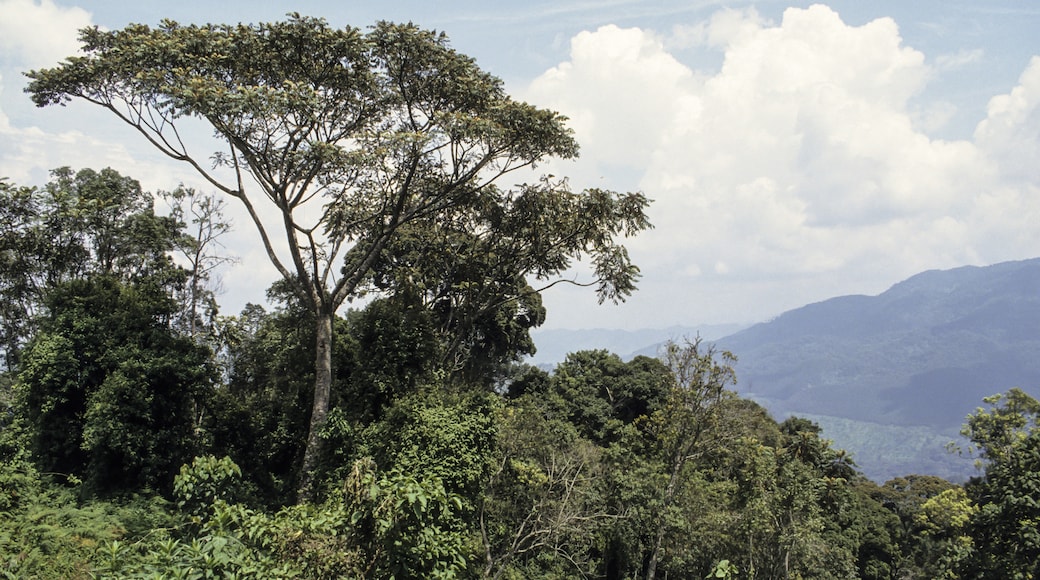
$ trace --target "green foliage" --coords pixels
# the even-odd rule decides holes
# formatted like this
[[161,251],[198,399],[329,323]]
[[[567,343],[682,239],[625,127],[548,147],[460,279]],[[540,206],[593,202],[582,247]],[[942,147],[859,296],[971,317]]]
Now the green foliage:
[[382,421],[374,424],[361,434],[362,447],[381,465],[392,466],[416,477],[439,480],[449,492],[464,498],[466,510],[471,512],[485,482],[493,469],[496,443],[496,401],[492,396],[481,394],[465,395],[457,399],[429,394],[405,398],[392,407]]
[[[572,358],[561,377],[522,371],[507,396],[421,380],[391,401],[375,419],[334,413],[325,435],[345,452],[327,456],[323,501],[268,511],[249,504],[249,473],[227,457],[201,456],[182,466],[173,483],[175,506],[145,499],[119,504],[95,500],[81,505],[75,479],[58,486],[41,478],[30,462],[7,462],[0,477],[0,553],[12,577],[226,578],[497,578],[630,577],[864,579],[990,577],[1028,578],[1035,573],[1035,482],[1040,452],[1031,417],[1016,417],[1005,404],[968,424],[1012,427],[978,429],[1002,451],[988,454],[986,477],[964,488],[930,476],[908,476],[877,486],[860,477],[844,452],[833,449],[816,424],[800,417],[776,423],[758,405],[726,393],[726,370],[699,351],[686,350],[663,375],[659,364],[641,360],[628,363],[598,353]],[[577,414],[569,397],[612,402],[600,408],[600,413]],[[609,438],[599,438],[590,418],[603,416]],[[352,344],[340,354],[350,368]],[[275,322],[264,313],[257,328]],[[665,417],[687,424],[666,425]],[[1033,409],[1027,400],[1016,409]]]
[[[893,479],[880,486],[862,479],[856,480],[853,485],[857,493],[870,499],[876,532],[864,536],[864,544],[872,549],[874,553],[864,554],[862,548],[860,561],[864,577],[869,577],[864,564],[871,566],[870,571],[874,578],[882,572],[891,576],[930,578],[940,576],[946,568],[942,561],[945,557],[948,534],[942,533],[926,534],[922,527],[923,509],[926,503],[947,491],[961,489],[956,485],[938,477],[929,475],[909,475]],[[876,562],[871,565],[870,560],[882,560],[884,564]]]
[[604,445],[616,437],[616,431],[640,418],[644,418],[662,406],[668,395],[671,378],[669,369],[658,360],[640,356],[627,363],[614,354],[599,350],[572,353],[556,369],[552,379],[553,393],[567,416],[585,437]]
[[365,561],[372,569],[371,576],[379,578],[455,578],[467,565],[467,547],[464,536],[458,528],[457,513],[464,508],[462,497],[448,491],[438,478],[422,479],[395,470],[379,476],[372,470],[373,466],[362,461],[357,464],[344,490],[343,505],[351,507],[350,522],[370,534],[359,542]]
[[298,475],[299,461],[307,431],[307,411],[312,403],[314,335],[311,317],[299,305],[291,301],[282,308],[269,313],[257,305],[247,305],[239,316],[222,319],[220,326],[221,339],[225,345],[220,356],[226,375],[226,384],[214,394],[213,412],[207,417],[205,427],[214,439],[213,453],[231,457],[243,470],[244,478],[266,504],[279,505],[289,501]]
[[919,512],[915,518],[915,522],[922,530],[925,535],[933,536],[941,534],[954,533],[965,529],[978,509],[971,501],[962,487],[955,487],[946,490],[929,499],[922,504]]
[[866,488],[875,485],[864,479],[857,478],[853,482],[845,503],[838,508],[832,525],[828,526],[826,537],[833,544],[843,544],[854,556],[859,577],[865,580],[881,580],[896,577],[904,560],[902,549],[903,530],[898,516],[872,497]]
[[193,537],[183,539],[170,536],[167,530],[160,530],[136,542],[113,540],[102,545],[95,554],[97,578],[179,578],[188,579],[217,578],[259,579],[268,578],[290,578],[302,576],[301,570],[291,562],[287,563],[280,562],[265,550],[257,548],[252,542],[271,542],[270,534],[275,533],[267,517],[253,512],[239,505],[231,505],[218,500],[212,507],[210,518],[203,523],[199,532]]
[[421,304],[403,297],[375,300],[361,311],[351,312],[337,335],[346,354],[335,372],[339,383],[333,393],[333,405],[339,405],[342,411],[361,423],[369,423],[380,419],[387,408],[398,400],[414,393],[421,385],[433,381],[436,369],[440,367],[443,346],[435,333],[432,313]]
[[[984,399],[992,408],[977,410],[969,419],[964,431],[981,450],[985,463],[985,476],[967,487],[968,496],[977,506],[977,512],[968,524],[973,550],[956,560],[953,567],[970,577],[992,577],[999,575],[1006,578],[1027,579],[1040,576],[1040,502],[1040,403],[1020,390],[1013,389],[1007,393]],[[958,517],[953,523],[963,526],[965,517]]]
[[700,338],[681,345],[671,342],[665,346],[664,359],[672,376],[665,400],[648,420],[648,431],[654,436],[654,445],[669,476],[660,500],[646,574],[649,579],[655,577],[659,563],[668,556],[666,543],[670,535],[682,532],[682,526],[671,526],[668,516],[678,504],[681,492],[692,475],[696,475],[696,462],[720,451],[731,436],[731,430],[724,413],[727,408],[726,401],[734,396],[726,387],[737,380],[731,365],[736,359],[728,352],[716,353],[714,347],[702,348]]
[[16,188],[0,180],[0,248],[3,255],[0,266],[0,330],[3,334],[6,367],[11,371],[20,363],[20,351],[37,331],[37,316],[46,309],[48,296],[58,287],[73,280],[93,276],[113,277],[125,283],[144,284],[168,292],[180,287],[186,279],[186,273],[171,262],[166,252],[172,249],[179,234],[176,220],[154,214],[152,196],[142,191],[138,182],[111,169],[98,172],[87,169],[74,173],[69,167],[52,171],[52,180],[43,188]]
[[536,394],[531,393],[517,399],[501,411],[497,445],[499,452],[496,468],[489,476],[480,507],[479,519],[484,555],[484,577],[573,577],[593,574],[599,562],[597,555],[598,535],[616,515],[602,500],[599,487],[605,476],[601,448],[580,436],[576,428]]
[[109,276],[64,283],[48,296],[48,314],[40,334],[25,354],[19,381],[34,453],[44,471],[73,474],[86,480],[89,492],[102,494],[145,489],[167,489],[177,468],[194,454],[198,436],[195,412],[205,404],[206,392],[213,378],[208,352],[187,338],[176,336],[167,325],[170,303],[164,293],[156,295],[149,286],[127,286]]
[[218,500],[233,503],[242,473],[240,468],[228,457],[201,456],[194,458],[190,465],[186,464],[181,467],[180,472],[174,479],[174,494],[179,509],[191,515],[199,516]]
[[[1040,555],[1036,493],[1040,468],[1040,404],[1018,389],[991,399],[969,419],[964,432],[980,452],[985,475],[963,488],[930,476],[908,476],[877,486],[862,479],[849,457],[822,437],[820,425],[799,417],[777,424],[761,407],[726,390],[733,381],[732,358],[695,342],[667,347],[664,362],[640,356],[628,363],[605,351],[574,353],[552,373],[504,365],[531,347],[528,330],[543,320],[539,297],[512,265],[533,272],[567,262],[574,248],[546,247],[539,267],[522,239],[537,233],[520,222],[567,206],[623,223],[616,197],[553,198],[561,184],[527,185],[496,207],[492,199],[476,199],[470,213],[448,211],[432,222],[418,218],[373,254],[369,283],[388,296],[331,323],[328,418],[318,433],[328,446],[316,470],[324,484],[321,502],[282,508],[301,470],[320,347],[319,315],[290,281],[273,288],[283,305],[271,314],[256,305],[207,329],[227,381],[217,389],[209,351],[173,330],[185,276],[166,256],[179,226],[151,214],[150,199],[115,172],[65,172],[43,191],[0,185],[5,201],[0,270],[5,360],[20,372],[0,375],[0,568],[5,577],[234,578],[685,577],[698,578],[1034,578]],[[596,253],[614,242],[595,237],[595,221],[581,225],[562,218],[537,227],[581,229]],[[411,29],[383,29],[382,42],[408,42]],[[48,244],[22,246],[40,237],[44,223],[60,233]],[[150,494],[151,490],[173,493],[175,507]]]
[[119,503],[96,501],[80,505],[75,489],[53,483],[41,477],[31,464],[21,462],[0,464],[0,576],[8,578],[44,579],[59,578],[82,579],[94,577],[95,567],[93,563],[102,547],[110,542],[137,537],[153,529],[160,529],[172,523],[164,502],[157,498],[135,498]]
[[1013,388],[1005,394],[998,394],[984,399],[991,409],[978,408],[969,418],[961,433],[970,439],[983,460],[991,464],[997,464],[1002,461],[1030,436],[1040,430],[1040,403],[1018,388]]
[[714,578],[731,579],[738,577],[738,570],[729,560],[723,559],[718,562],[706,578],[710,579]]
[[[377,473],[371,461],[358,461],[344,485],[323,504],[288,507],[270,515],[217,499],[207,508],[195,533],[180,537],[161,531],[137,542],[110,541],[96,553],[100,577],[139,578],[305,578],[322,579],[345,578],[456,578],[467,566],[467,547],[454,515],[461,509],[461,498],[447,492],[438,480],[421,480],[398,471]],[[221,472],[224,477],[235,475],[232,462],[210,458],[198,461],[185,474],[180,489],[187,490],[189,482],[204,473]],[[206,489],[220,487],[203,482]]]
[[10,370],[18,365],[20,351],[32,328],[31,314],[39,298],[34,276],[37,274],[35,265],[28,263],[34,253],[30,248],[47,239],[38,225],[39,204],[36,189],[11,185],[6,178],[0,177],[0,337],[2,341],[3,369]]
[[202,391],[212,380],[206,351],[176,336],[168,324],[177,306],[171,295],[183,288],[188,273],[173,264],[168,254],[180,235],[178,220],[154,214],[153,200],[135,181],[108,168],[99,172],[64,168],[53,171],[51,181],[43,188],[13,188],[3,182],[0,239],[4,257],[0,266],[0,297],[5,361],[15,386],[4,385],[6,406],[13,413],[3,437],[12,448],[9,457],[30,449],[43,470],[86,478],[91,494],[168,487],[170,473],[186,458],[185,451],[197,437],[195,415],[203,403]]

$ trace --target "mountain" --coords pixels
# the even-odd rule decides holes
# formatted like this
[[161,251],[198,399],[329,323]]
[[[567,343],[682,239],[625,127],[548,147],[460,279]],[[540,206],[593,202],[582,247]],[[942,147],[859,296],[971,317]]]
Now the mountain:
[[966,416],[982,404],[982,398],[1017,386],[1034,396],[1040,396],[1040,258],[988,266],[924,272],[897,284],[879,296],[845,296],[802,307],[718,340],[716,345],[737,355],[738,392],[762,403],[777,417],[795,414],[816,420],[837,446],[850,450],[865,473],[877,481],[918,471],[961,480],[973,474],[972,459],[944,453],[943,444],[954,439]]
[[537,353],[527,361],[531,364],[551,367],[565,359],[567,354],[583,350],[605,349],[627,359],[635,355],[638,349],[646,349],[648,345],[654,345],[647,354],[651,356],[656,355],[656,345],[671,340],[680,340],[686,337],[692,338],[699,335],[706,340],[714,340],[738,331],[745,326],[733,324],[723,325],[680,326],[658,329],[624,330],[606,329],[567,330],[563,329],[537,330],[531,333],[537,347]]

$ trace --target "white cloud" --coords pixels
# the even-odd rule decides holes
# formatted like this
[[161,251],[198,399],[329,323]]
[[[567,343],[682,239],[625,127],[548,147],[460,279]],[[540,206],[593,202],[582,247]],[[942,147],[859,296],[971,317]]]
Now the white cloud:
[[[182,182],[204,191],[210,189],[184,166],[173,164],[141,143],[111,118],[83,103],[73,102],[66,107],[42,110],[32,109],[27,96],[21,93],[25,80],[20,73],[28,69],[53,66],[79,50],[78,30],[91,25],[91,15],[84,9],[60,7],[50,0],[0,0],[0,175],[19,185],[40,185],[47,181],[51,169],[65,165],[74,169],[111,167],[140,181],[146,190],[172,189]],[[228,206],[237,227],[227,241],[231,253],[243,257],[242,262],[225,273],[227,292],[223,299],[229,312],[236,312],[246,301],[263,302],[265,287],[277,277],[262,251],[257,251],[256,234],[236,203]],[[137,146],[131,150],[127,142]]]
[[91,25],[91,14],[79,7],[59,7],[51,0],[0,0],[0,53],[3,59],[15,61],[19,64],[34,68],[53,65],[70,55],[75,54],[79,50],[78,30]]
[[[1034,60],[1011,93],[994,98],[974,141],[945,141],[929,137],[924,128],[940,125],[950,106],[941,102],[925,104],[926,115],[911,107],[935,73],[922,53],[904,44],[895,21],[883,17],[861,26],[846,25],[835,11],[819,4],[806,9],[787,9],[780,24],[767,23],[753,11],[721,11],[706,24],[676,29],[666,44],[652,31],[606,27],[574,37],[571,58],[532,83],[531,100],[571,115],[587,161],[611,179],[610,165],[627,163],[645,169],[639,185],[656,202],[651,211],[655,229],[628,243],[644,272],[643,288],[661,297],[661,287],[685,293],[673,298],[677,310],[705,288],[738,296],[755,296],[754,284],[764,291],[743,306],[747,315],[758,319],[802,303],[843,293],[883,290],[886,285],[923,269],[1027,257],[1040,247],[1035,218],[1040,210],[1040,198],[1031,192],[1039,178],[1040,58]],[[670,54],[668,48],[695,46],[723,51],[723,66],[711,74],[692,70]],[[943,68],[964,65],[981,56],[974,51],[939,60]],[[695,303],[679,318],[712,319]],[[723,320],[748,320],[731,311],[718,316]]]
[[1034,56],[1022,74],[1017,85],[1009,93],[996,96],[989,101],[986,119],[979,123],[975,132],[975,139],[991,158],[1000,165],[1005,175],[1016,179],[1035,184],[1040,181],[1040,88],[1040,57]]
[[[682,108],[685,95],[691,94],[697,82],[693,74],[664,50],[660,38],[638,29],[623,29],[610,25],[593,32],[582,32],[571,40],[571,60],[547,71],[530,88],[527,98],[540,102],[551,101],[552,107],[571,116],[569,124],[582,146],[582,156],[592,161],[595,166],[588,174],[593,178],[619,166],[641,172],[648,164],[658,135],[664,132]],[[617,86],[620,79],[626,86]]]
[[59,7],[52,0],[0,0],[0,107],[0,175],[22,184],[34,184],[46,179],[48,170],[61,165],[74,165],[78,162],[101,158],[110,165],[128,158],[125,148],[105,144],[78,131],[67,130],[50,132],[34,124],[26,126],[22,115],[30,106],[28,97],[22,94],[24,79],[21,72],[28,69],[53,65],[78,50],[77,30],[91,24],[91,15],[83,9]]
[[673,27],[672,33],[669,44],[676,48],[683,48],[700,46],[718,48],[724,48],[736,40],[753,36],[764,26],[768,24],[753,7],[745,9],[725,9],[717,11],[709,20],[691,24],[679,24]]

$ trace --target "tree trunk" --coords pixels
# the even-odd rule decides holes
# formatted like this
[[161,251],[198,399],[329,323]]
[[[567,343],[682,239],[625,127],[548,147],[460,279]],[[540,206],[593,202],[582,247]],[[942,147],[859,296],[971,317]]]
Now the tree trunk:
[[297,502],[302,504],[311,501],[314,496],[314,473],[323,448],[320,433],[326,422],[329,408],[332,377],[332,332],[333,312],[317,312],[316,323],[315,377],[313,404],[306,447],[302,464],[297,492]]
[[680,475],[685,463],[685,455],[681,447],[676,452],[673,458],[671,475],[665,491],[665,495],[663,499],[663,508],[659,521],[655,536],[655,541],[648,567],[646,577],[647,580],[655,580],[656,574],[656,570],[666,529],[666,524],[667,520],[666,513],[672,503]]

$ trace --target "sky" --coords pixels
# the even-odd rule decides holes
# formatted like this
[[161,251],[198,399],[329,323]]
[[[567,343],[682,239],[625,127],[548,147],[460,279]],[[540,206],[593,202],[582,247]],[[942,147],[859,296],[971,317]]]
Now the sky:
[[[568,176],[572,186],[643,192],[654,201],[648,212],[655,228],[624,242],[642,273],[638,291],[621,305],[599,304],[592,289],[559,285],[546,292],[547,328],[649,328],[766,321],[790,309],[839,295],[880,293],[898,281],[922,271],[1040,257],[1040,34],[1040,4],[1024,0],[831,2],[619,0],[404,2],[146,1],[0,0],[0,175],[19,185],[43,185],[53,167],[112,168],[139,180],[149,190],[171,190],[181,183],[206,191],[206,185],[186,167],[160,157],[143,140],[100,110],[81,103],[37,110],[24,92],[24,71],[53,66],[78,49],[77,30],[90,25],[114,30],[133,22],[155,25],[166,17],[186,24],[279,21],[290,11],[326,18],[333,26],[367,26],[380,20],[409,21],[447,33],[454,47],[503,80],[512,96],[565,114],[582,149],[579,160],[545,164],[544,172]],[[246,302],[264,302],[264,291],[276,278],[252,227],[228,200],[236,228],[225,244],[240,263],[222,272],[224,314],[235,314]],[[566,276],[586,282],[589,274],[579,268]]]

